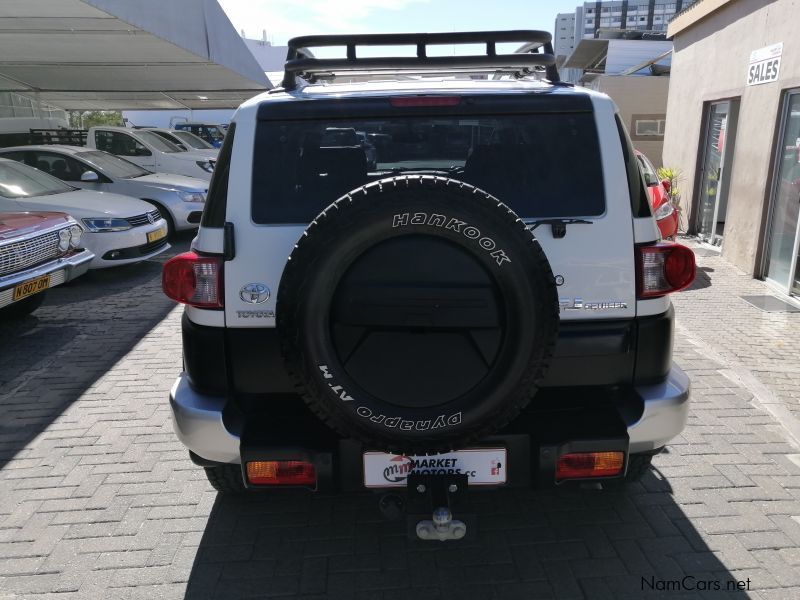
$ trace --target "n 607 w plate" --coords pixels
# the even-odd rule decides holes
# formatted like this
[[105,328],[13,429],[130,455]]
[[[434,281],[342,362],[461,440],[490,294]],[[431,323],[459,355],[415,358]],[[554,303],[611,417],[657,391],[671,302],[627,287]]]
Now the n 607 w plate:
[[506,483],[506,448],[474,448],[427,456],[409,456],[378,452],[365,452],[363,458],[365,487],[370,488],[402,487],[406,485],[408,475],[412,473],[429,474],[467,474],[470,485],[501,485]]

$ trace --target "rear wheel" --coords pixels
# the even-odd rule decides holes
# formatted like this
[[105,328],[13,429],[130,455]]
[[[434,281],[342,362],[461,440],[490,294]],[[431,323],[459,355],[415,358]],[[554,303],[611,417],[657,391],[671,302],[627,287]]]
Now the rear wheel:
[[631,454],[628,458],[628,466],[626,474],[623,478],[607,480],[603,481],[603,487],[609,489],[615,489],[622,488],[628,484],[640,481],[650,469],[654,453],[649,453],[645,454]]
[[225,464],[211,467],[204,467],[207,479],[217,492],[225,494],[241,494],[247,492],[243,481],[241,467],[240,465]]
[[39,293],[19,301],[15,302],[8,306],[0,309],[0,319],[13,319],[23,317],[31,313],[41,306],[46,296],[46,292],[39,292]]
[[624,482],[635,482],[641,480],[644,475],[648,472],[651,466],[653,455],[651,454],[635,454],[629,456],[629,463]]

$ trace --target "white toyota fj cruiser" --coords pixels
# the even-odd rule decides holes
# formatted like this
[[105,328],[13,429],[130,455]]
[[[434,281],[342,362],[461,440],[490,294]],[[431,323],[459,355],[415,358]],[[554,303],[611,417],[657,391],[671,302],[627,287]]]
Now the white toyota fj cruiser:
[[[500,32],[304,37],[290,41],[284,85],[254,98],[238,108],[223,144],[193,250],[172,259],[164,266],[163,287],[168,296],[186,305],[182,323],[185,367],[170,394],[176,432],[217,490],[227,492],[295,486],[317,490],[400,489],[381,498],[387,513],[405,501],[413,534],[423,539],[459,539],[467,533],[469,488],[635,479],[645,472],[652,456],[685,427],[690,381],[672,361],[673,311],[668,294],[691,284],[695,270],[693,253],[681,245],[661,243],[629,138],[611,99],[558,81],[549,32]],[[327,133],[344,128],[366,133],[378,155],[370,166],[363,145],[321,144]],[[359,46],[405,45],[416,46],[416,57],[358,57]],[[427,56],[433,45],[484,43],[485,55]],[[307,48],[346,47],[345,58],[315,58]],[[500,54],[497,44],[524,43],[524,52]],[[464,72],[489,74],[482,79],[457,76]]]

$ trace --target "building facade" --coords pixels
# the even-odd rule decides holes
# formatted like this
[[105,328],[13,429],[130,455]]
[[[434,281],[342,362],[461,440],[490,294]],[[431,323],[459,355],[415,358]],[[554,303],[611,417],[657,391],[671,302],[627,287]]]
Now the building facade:
[[575,44],[575,13],[559,13],[556,18],[554,27],[553,40],[554,51],[556,56],[569,56],[574,48]]
[[701,0],[672,20],[667,33],[673,38],[674,48],[663,156],[665,165],[680,169],[683,211],[689,231],[720,250],[724,258],[756,277],[763,278],[785,293],[800,294],[800,265],[798,260],[800,197],[800,38],[797,34],[800,0]]
[[596,31],[602,28],[627,29],[646,31],[666,31],[669,20],[678,12],[692,4],[696,0],[676,0],[668,3],[662,0],[615,0],[609,2],[596,1],[583,3],[581,22],[576,23],[576,37],[582,38],[589,37],[594,37]]

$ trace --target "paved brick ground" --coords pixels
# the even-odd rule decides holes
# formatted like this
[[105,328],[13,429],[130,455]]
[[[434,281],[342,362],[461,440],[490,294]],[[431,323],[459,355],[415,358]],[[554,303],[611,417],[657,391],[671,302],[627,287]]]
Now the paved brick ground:
[[[477,542],[458,545],[420,545],[407,542],[398,524],[381,522],[373,495],[341,496],[286,494],[220,500],[173,436],[165,397],[180,366],[179,313],[159,294],[159,261],[91,275],[54,291],[36,316],[0,328],[0,598],[231,598],[266,597],[395,599],[482,598],[750,598],[781,599],[800,597],[800,450],[791,444],[791,421],[780,422],[775,415],[796,416],[795,351],[800,315],[763,315],[736,298],[743,292],[765,293],[765,288],[715,258],[700,259],[708,278],[677,299],[680,326],[675,358],[693,377],[694,405],[687,430],[655,462],[656,468],[639,484],[622,491],[503,492],[479,496],[481,532]],[[702,589],[704,581],[719,582],[723,591],[663,591],[667,582],[688,576],[686,583]],[[724,591],[732,578],[749,584],[750,592]]]

